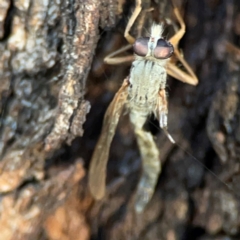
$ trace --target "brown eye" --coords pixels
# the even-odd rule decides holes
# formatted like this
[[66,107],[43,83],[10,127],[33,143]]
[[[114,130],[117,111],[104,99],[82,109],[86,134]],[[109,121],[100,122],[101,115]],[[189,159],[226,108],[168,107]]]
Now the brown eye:
[[133,49],[134,53],[138,55],[139,56],[145,57],[147,55],[148,51],[148,45],[149,37],[141,37],[143,38],[138,38],[135,42],[133,46]]
[[157,43],[157,45],[155,49],[154,50],[154,57],[158,59],[165,59],[171,57],[171,56],[173,53],[174,49],[171,43],[170,43],[163,39],[159,39]]

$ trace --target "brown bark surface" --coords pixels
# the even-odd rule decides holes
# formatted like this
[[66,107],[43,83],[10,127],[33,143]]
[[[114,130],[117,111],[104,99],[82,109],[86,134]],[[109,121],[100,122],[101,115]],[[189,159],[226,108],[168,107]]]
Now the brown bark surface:
[[[200,80],[196,87],[187,85],[169,77],[167,89],[169,96],[169,131],[177,142],[174,146],[158,127],[158,123],[150,119],[148,125],[149,130],[154,134],[160,150],[162,170],[154,195],[143,214],[135,215],[133,202],[135,191],[141,172],[141,160],[135,137],[126,113],[122,116],[110,150],[107,180],[107,193],[103,201],[95,202],[87,189],[87,177],[90,158],[101,130],[104,113],[111,100],[130,70],[130,63],[112,66],[103,63],[103,57],[128,44],[122,35],[134,7],[134,1],[110,0],[71,0],[67,1],[53,0],[0,0],[0,135],[0,240],[32,239],[71,240],[159,239],[164,240],[240,240],[240,106],[239,102],[240,90],[240,2],[236,0],[188,0],[176,1],[187,27],[186,34],[179,44],[184,56]],[[165,36],[171,36],[174,30],[179,28],[169,0],[142,1],[144,10],[154,6],[154,11],[148,12],[145,19],[139,19],[130,32],[135,36],[147,26],[141,22],[156,21],[165,21],[166,27]],[[130,50],[122,55],[133,54]],[[182,67],[176,60],[177,66]]]

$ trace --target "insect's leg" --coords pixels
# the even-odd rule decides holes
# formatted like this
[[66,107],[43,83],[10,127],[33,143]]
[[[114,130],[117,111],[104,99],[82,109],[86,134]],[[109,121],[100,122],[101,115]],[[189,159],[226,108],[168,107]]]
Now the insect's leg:
[[168,115],[168,111],[167,100],[166,93],[165,89],[160,89],[159,92],[159,96],[157,106],[157,116],[158,114],[159,124],[161,128],[162,128],[169,139],[172,143],[175,143],[174,139],[172,137],[168,132],[167,127]]
[[182,82],[187,83],[191,85],[197,85],[198,83],[198,79],[191,68],[186,61],[180,54],[178,50],[175,50],[175,54],[180,62],[181,62],[187,71],[188,72],[186,72],[182,70],[173,63],[170,62],[170,60],[167,64],[167,74]]
[[173,10],[176,17],[180,25],[180,29],[168,40],[173,44],[174,48],[177,48],[178,46],[179,41],[180,41],[185,33],[186,27],[184,22],[178,9],[173,2],[172,0],[173,6]]
[[143,211],[145,207],[152,197],[159,175],[161,171],[161,164],[159,158],[160,153],[154,141],[152,134],[143,130],[143,126],[146,120],[146,116],[140,116],[134,112],[130,112],[130,119],[134,126],[134,129],[140,151],[142,162],[143,169],[141,178],[137,188],[135,204],[135,210],[139,213]]
[[235,55],[239,56],[240,54],[240,48],[236,46],[230,42],[228,41],[224,41],[223,43],[225,46],[227,52],[232,54]]
[[197,85],[198,83],[198,79],[194,73],[192,69],[183,57],[178,48],[178,44],[185,32],[186,27],[177,7],[176,7],[173,2],[174,8],[173,10],[180,25],[180,28],[176,34],[172,37],[171,37],[169,41],[173,44],[174,48],[174,53],[177,58],[182,64],[187,71],[188,72],[185,72],[178,68],[175,64],[171,64],[171,62],[168,62],[167,69],[168,74],[177,79],[183,82],[193,85]]
[[124,33],[124,36],[129,43],[132,44],[135,42],[135,38],[131,36],[129,32],[136,19],[140,13],[142,8],[141,3],[143,2],[140,0],[136,0],[136,5],[134,10],[129,20]]
[[160,89],[159,93],[158,106],[158,112],[159,120],[159,124],[162,129],[167,129],[167,119],[168,121],[167,116],[168,112],[167,103],[166,93],[165,89]]
[[115,57],[115,56],[132,48],[132,45],[129,45],[125,46],[114,52],[108,55],[104,58],[104,62],[111,65],[115,65],[128,62],[132,62],[134,60],[134,56],[132,55],[120,57]]
[[140,0],[136,0],[136,5],[134,10],[129,20],[124,33],[124,36],[129,43],[129,45],[125,46],[117,51],[116,51],[105,57],[104,62],[108,64],[113,65],[129,62],[131,62],[134,60],[134,56],[133,56],[115,57],[117,55],[127,50],[132,48],[132,44],[135,42],[135,38],[131,36],[129,32],[136,19],[140,13],[142,8],[141,5],[142,1]]

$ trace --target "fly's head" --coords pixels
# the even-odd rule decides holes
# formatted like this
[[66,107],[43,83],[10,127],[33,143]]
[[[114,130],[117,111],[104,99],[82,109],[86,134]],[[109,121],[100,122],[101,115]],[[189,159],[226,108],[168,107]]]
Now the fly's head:
[[165,60],[171,57],[174,51],[173,45],[169,42],[166,40],[162,38],[163,26],[161,25],[153,24],[152,28],[151,29],[151,36],[149,37],[143,37],[136,39],[136,40],[133,46],[134,53],[141,58],[153,61]]

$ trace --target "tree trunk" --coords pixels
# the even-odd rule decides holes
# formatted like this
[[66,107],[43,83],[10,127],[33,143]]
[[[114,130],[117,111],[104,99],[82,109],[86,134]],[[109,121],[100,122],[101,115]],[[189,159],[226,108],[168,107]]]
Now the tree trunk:
[[[169,77],[167,90],[169,94],[169,131],[178,144],[172,145],[153,119],[149,119],[148,128],[153,133],[159,147],[162,165],[162,172],[153,197],[142,214],[138,215],[134,212],[134,201],[135,191],[141,172],[141,160],[135,137],[127,114],[123,114],[111,146],[107,172],[107,194],[102,201],[94,201],[87,187],[88,165],[101,130],[104,113],[111,100],[130,70],[130,63],[112,66],[103,63],[104,57],[127,44],[123,36],[124,30],[134,8],[135,1],[97,0],[42,1],[38,0],[0,0],[0,112],[1,116],[0,169],[0,191],[1,197],[0,220],[0,240],[33,239],[71,240],[104,239],[148,239],[179,240],[240,239],[239,153],[240,137],[240,106],[239,101],[240,87],[239,50],[240,28],[240,1],[206,1],[174,1],[179,8],[187,28],[186,33],[180,43],[180,48],[199,79],[199,84],[195,87],[177,81]],[[180,28],[172,12],[170,1],[151,0],[142,2],[143,9],[155,8],[147,13],[145,20],[164,21],[166,26],[166,36],[171,36],[173,31]],[[139,19],[130,32],[135,36],[144,28]],[[122,56],[133,54],[130,50]],[[183,67],[176,62],[180,69]]]

